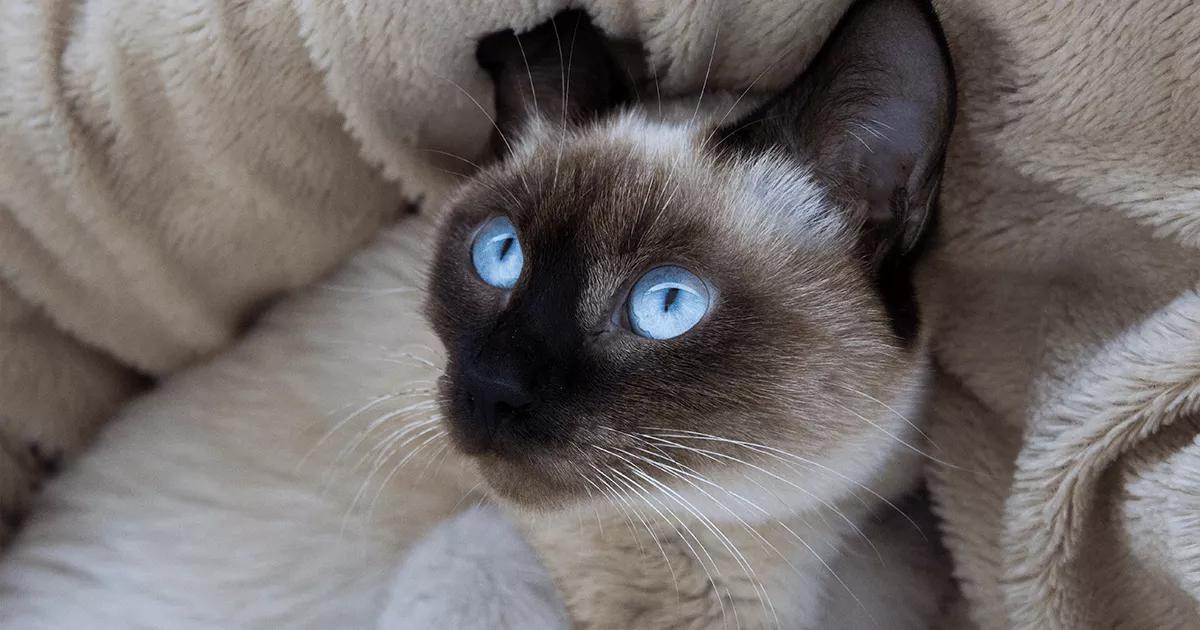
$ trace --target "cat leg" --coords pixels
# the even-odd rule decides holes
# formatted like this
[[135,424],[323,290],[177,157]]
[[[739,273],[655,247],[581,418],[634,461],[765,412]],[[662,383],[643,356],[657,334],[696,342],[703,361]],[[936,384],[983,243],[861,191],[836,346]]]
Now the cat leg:
[[507,518],[493,506],[481,506],[469,509],[437,527],[414,546],[402,563],[390,588],[389,599],[377,627],[381,630],[426,630],[432,628],[453,628],[461,630],[566,630],[570,625],[554,584],[532,549]]

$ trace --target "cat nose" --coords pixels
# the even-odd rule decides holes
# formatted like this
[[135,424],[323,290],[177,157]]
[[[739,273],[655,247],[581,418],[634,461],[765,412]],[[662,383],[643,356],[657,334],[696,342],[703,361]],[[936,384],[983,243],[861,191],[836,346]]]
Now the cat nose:
[[515,375],[501,370],[483,368],[469,371],[464,376],[464,386],[470,418],[462,434],[464,448],[470,452],[478,452],[489,449],[498,432],[505,430],[508,423],[518,414],[532,405],[534,398],[531,388]]

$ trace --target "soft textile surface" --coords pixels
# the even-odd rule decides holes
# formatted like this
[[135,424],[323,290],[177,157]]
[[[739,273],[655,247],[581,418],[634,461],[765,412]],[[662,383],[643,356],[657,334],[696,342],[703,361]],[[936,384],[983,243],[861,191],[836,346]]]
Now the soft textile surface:
[[[971,617],[980,628],[1193,627],[1200,623],[1200,443],[1200,135],[1200,7],[1190,0],[955,0],[938,3],[959,71],[961,112],[946,175],[940,239],[922,276],[921,293],[937,316],[936,357],[943,374],[932,408],[931,484]],[[83,446],[94,427],[149,376],[162,376],[225,345],[266,299],[318,277],[413,201],[432,209],[466,159],[478,160],[489,133],[490,87],[472,58],[476,37],[505,27],[530,28],[567,5],[566,0],[471,2],[467,0],[166,0],[2,0],[0,6],[0,501],[10,513],[21,506],[34,479]],[[581,2],[611,34],[641,40],[664,94],[711,88],[768,90],[797,73],[849,2],[845,0],[775,0],[747,3],[659,0]]]

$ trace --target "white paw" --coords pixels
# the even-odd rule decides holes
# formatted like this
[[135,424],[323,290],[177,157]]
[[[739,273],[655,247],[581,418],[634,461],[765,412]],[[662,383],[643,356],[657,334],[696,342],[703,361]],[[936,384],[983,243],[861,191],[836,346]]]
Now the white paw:
[[400,567],[391,588],[390,598],[378,624],[379,630],[427,630],[431,629],[482,630],[567,630],[569,622],[552,580],[514,526],[494,507],[475,507],[440,525],[415,545]]

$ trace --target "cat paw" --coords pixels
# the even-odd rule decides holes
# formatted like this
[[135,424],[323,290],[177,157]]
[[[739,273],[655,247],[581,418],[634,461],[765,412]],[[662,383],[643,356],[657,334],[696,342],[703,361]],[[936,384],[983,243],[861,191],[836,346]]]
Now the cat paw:
[[566,630],[571,626],[552,580],[518,531],[496,508],[488,506],[470,509],[436,528],[414,546],[399,568],[391,588],[390,598],[377,626],[378,630],[426,630],[430,628],[454,628],[464,630]]

